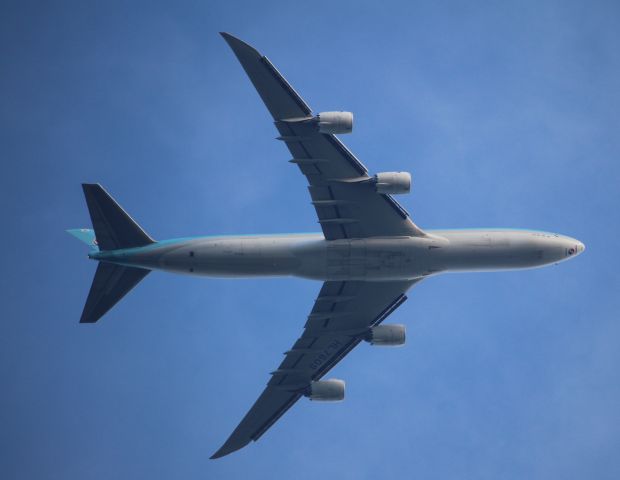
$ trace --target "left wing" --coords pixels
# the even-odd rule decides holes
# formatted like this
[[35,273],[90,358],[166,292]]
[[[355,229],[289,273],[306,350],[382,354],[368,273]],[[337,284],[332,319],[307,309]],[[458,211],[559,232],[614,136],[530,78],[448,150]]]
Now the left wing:
[[284,142],[293,157],[290,161],[298,166],[308,182],[308,188],[320,225],[327,240],[384,236],[425,236],[424,232],[414,224],[409,215],[391,195],[376,192],[365,167],[334,134],[320,132],[311,109],[268,59],[251,46],[227,33],[221,34],[232,49],[272,116],[280,135],[278,139]]
[[225,443],[211,458],[218,458],[242,448],[252,440],[258,440],[302,395],[306,394],[311,383],[321,378],[366,337],[370,328],[379,324],[407,299],[405,294],[410,287],[421,279],[406,281],[378,282],[346,281],[325,281],[304,328],[304,332],[289,351],[285,353],[286,357],[272,376],[264,391]]

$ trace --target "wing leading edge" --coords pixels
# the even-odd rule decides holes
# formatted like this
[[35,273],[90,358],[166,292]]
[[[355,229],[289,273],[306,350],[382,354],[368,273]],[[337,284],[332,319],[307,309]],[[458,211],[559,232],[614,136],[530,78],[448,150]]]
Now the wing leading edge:
[[258,440],[276,421],[306,393],[312,381],[319,380],[364,339],[370,328],[379,324],[407,299],[405,294],[411,286],[420,280],[388,282],[332,281],[325,282],[306,322],[303,334],[285,354],[284,360],[274,372],[265,389],[225,443],[211,458],[215,459],[229,454],[246,446],[249,442]]
[[235,54],[272,116],[280,135],[278,139],[284,142],[293,157],[290,161],[298,166],[307,179],[313,206],[326,239],[361,238],[377,236],[424,236],[423,232],[413,223],[408,214],[392,196],[376,192],[369,180],[368,170],[345,146],[335,135],[320,133],[313,119],[312,110],[268,59],[251,46],[227,33],[221,33]]

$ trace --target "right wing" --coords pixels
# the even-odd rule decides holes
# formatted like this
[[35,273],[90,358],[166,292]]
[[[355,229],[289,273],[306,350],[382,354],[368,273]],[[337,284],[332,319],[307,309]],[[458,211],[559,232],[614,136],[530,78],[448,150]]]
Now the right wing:
[[345,281],[329,281],[324,283],[305,325],[303,334],[285,354],[285,358],[276,371],[272,372],[272,377],[264,391],[225,443],[211,458],[218,458],[233,452],[258,439],[307,391],[311,383],[320,379],[366,337],[370,328],[379,324],[407,299],[405,292],[421,279],[407,281],[377,282]]
[[407,212],[389,195],[376,192],[365,167],[334,134],[320,133],[310,108],[267,58],[249,45],[227,33],[221,33],[237,57],[271,114],[280,133],[278,139],[284,141],[293,157],[290,161],[296,164],[308,180],[310,194],[326,239],[360,238],[378,236],[424,236],[423,232],[411,221]]

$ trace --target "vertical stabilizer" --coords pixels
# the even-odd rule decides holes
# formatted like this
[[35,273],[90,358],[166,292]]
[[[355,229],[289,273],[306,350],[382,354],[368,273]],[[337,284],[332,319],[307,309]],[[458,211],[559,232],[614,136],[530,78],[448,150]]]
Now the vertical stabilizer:
[[94,230],[85,228],[78,229],[70,229],[66,231],[73,236],[89,246],[90,250],[94,252],[99,251],[99,248],[98,248]]

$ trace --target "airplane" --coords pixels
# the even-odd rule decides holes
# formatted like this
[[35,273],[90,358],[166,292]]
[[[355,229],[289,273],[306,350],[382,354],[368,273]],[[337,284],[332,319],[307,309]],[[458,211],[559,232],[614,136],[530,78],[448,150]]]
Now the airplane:
[[351,133],[354,116],[349,112],[332,111],[315,114],[268,59],[247,43],[227,33],[221,33],[239,61],[272,116],[281,140],[292,154],[289,162],[297,166],[307,180],[311,199],[322,233],[298,234],[193,237],[154,241],[99,184],[82,184],[93,228],[67,230],[90,247],[89,258],[99,262],[81,317],[80,323],[95,323],[153,269],[183,274],[228,277],[296,276],[323,282],[300,336],[285,354],[284,359],[271,375],[265,389],[223,445],[212,455],[212,459],[227,455],[258,439],[290,408],[303,396],[316,401],[339,401],[344,399],[345,383],[338,379],[324,379],[325,375],[362,341],[378,346],[397,346],[405,344],[405,325],[383,323],[407,298],[406,293],[410,288],[428,277],[450,272],[492,271],[541,267],[574,258],[586,249],[582,242],[560,234],[518,229],[421,230],[392,195],[410,193],[412,176],[406,172],[385,172],[372,175],[336,135]]

